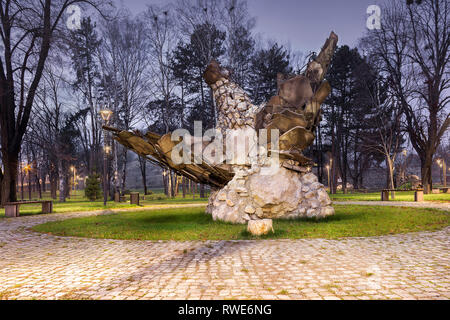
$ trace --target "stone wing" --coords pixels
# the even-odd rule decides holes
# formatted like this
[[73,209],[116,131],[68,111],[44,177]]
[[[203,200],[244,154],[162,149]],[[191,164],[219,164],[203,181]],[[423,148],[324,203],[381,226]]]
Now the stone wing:
[[[150,132],[143,134],[137,131],[123,131],[112,127],[104,126],[105,130],[112,132],[114,139],[127,148],[135,152],[149,161],[164,168],[170,168],[178,174],[186,177],[198,183],[207,184],[213,187],[220,188],[224,186],[234,177],[229,166],[225,164],[217,166],[209,164],[204,158],[202,164],[196,164],[193,157],[191,159],[191,164],[175,164],[172,160],[172,150],[179,142],[171,141],[171,132],[161,136],[157,134]],[[194,140],[191,145],[191,151],[196,143]]]
[[334,51],[337,44],[337,36],[332,32],[326,42],[318,56],[308,64],[306,71],[302,74],[285,78],[282,74],[278,76],[278,95],[271,98],[258,112],[255,116],[255,130],[267,129],[269,136],[268,141],[270,141],[270,129],[278,129],[280,134],[279,143],[280,150],[279,151],[281,158],[298,162],[300,166],[310,165],[312,161],[302,155],[302,151],[311,145],[315,138],[315,131],[322,118],[320,106],[329,94],[331,92],[331,88],[328,82],[323,80],[330,63]]

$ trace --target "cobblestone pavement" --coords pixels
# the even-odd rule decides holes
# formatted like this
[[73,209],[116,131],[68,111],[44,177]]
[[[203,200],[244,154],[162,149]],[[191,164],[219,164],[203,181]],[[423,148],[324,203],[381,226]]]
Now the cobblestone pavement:
[[350,238],[342,240],[309,239],[291,240],[237,241],[194,241],[190,242],[113,240],[60,237],[32,232],[27,228],[48,221],[106,213],[86,212],[79,213],[39,215],[5,219],[0,219],[0,299],[234,299],[450,299],[450,266],[449,253],[450,227],[436,232],[426,232],[365,238]]

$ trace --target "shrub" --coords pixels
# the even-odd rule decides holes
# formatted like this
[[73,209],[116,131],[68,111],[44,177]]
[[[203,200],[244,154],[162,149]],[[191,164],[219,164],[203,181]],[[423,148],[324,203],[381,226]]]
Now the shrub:
[[407,190],[412,189],[412,183],[410,182],[406,182],[408,183],[405,183],[398,188],[400,190]]
[[88,176],[86,180],[85,196],[91,201],[94,201],[100,199],[102,195],[102,192],[100,186],[100,176],[96,173],[93,174]]

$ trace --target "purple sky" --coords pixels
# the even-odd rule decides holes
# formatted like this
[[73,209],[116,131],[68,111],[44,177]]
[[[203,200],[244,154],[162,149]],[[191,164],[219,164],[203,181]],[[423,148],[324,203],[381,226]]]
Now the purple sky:
[[[366,28],[366,20],[368,16],[366,12],[368,5],[381,3],[385,0],[248,0],[249,10],[252,15],[257,18],[256,33],[260,33],[263,38],[272,39],[284,44],[290,43],[292,49],[306,52],[319,49],[332,29],[340,38],[339,43],[355,46],[358,40],[363,34]],[[117,3],[123,2],[132,12],[137,13],[145,9],[146,4],[163,4],[172,1],[156,0],[116,0]]]

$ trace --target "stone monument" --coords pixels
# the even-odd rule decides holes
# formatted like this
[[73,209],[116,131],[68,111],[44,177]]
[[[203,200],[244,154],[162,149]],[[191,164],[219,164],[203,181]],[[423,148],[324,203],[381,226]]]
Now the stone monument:
[[[216,104],[217,114],[217,129],[225,138],[235,131],[242,132],[249,130],[257,133],[254,139],[261,139],[261,132],[267,133],[267,141],[263,148],[268,157],[257,157],[247,156],[243,163],[229,162],[228,153],[223,162],[213,163],[206,159],[181,163],[173,160],[173,152],[183,143],[189,145],[189,151],[197,149],[205,150],[207,143],[201,138],[173,139],[172,132],[161,136],[154,133],[129,132],[107,127],[105,129],[112,131],[116,140],[152,162],[169,169],[196,182],[210,185],[212,190],[206,211],[215,219],[235,223],[245,223],[252,220],[279,219],[292,219],[302,217],[321,218],[334,214],[330,199],[324,187],[311,171],[312,161],[303,155],[302,151],[312,144],[315,138],[315,130],[321,119],[321,104],[332,90],[324,78],[337,44],[338,37],[332,32],[322,48],[321,52],[309,62],[303,74],[290,76],[278,75],[278,94],[270,99],[267,103],[257,106],[253,104],[243,89],[233,82],[229,71],[221,67],[216,61],[212,61],[204,73],[205,82],[211,87]],[[187,153],[190,159],[195,160],[196,154]],[[279,137],[274,137],[274,132],[279,133]],[[261,153],[261,145],[256,147]]]

